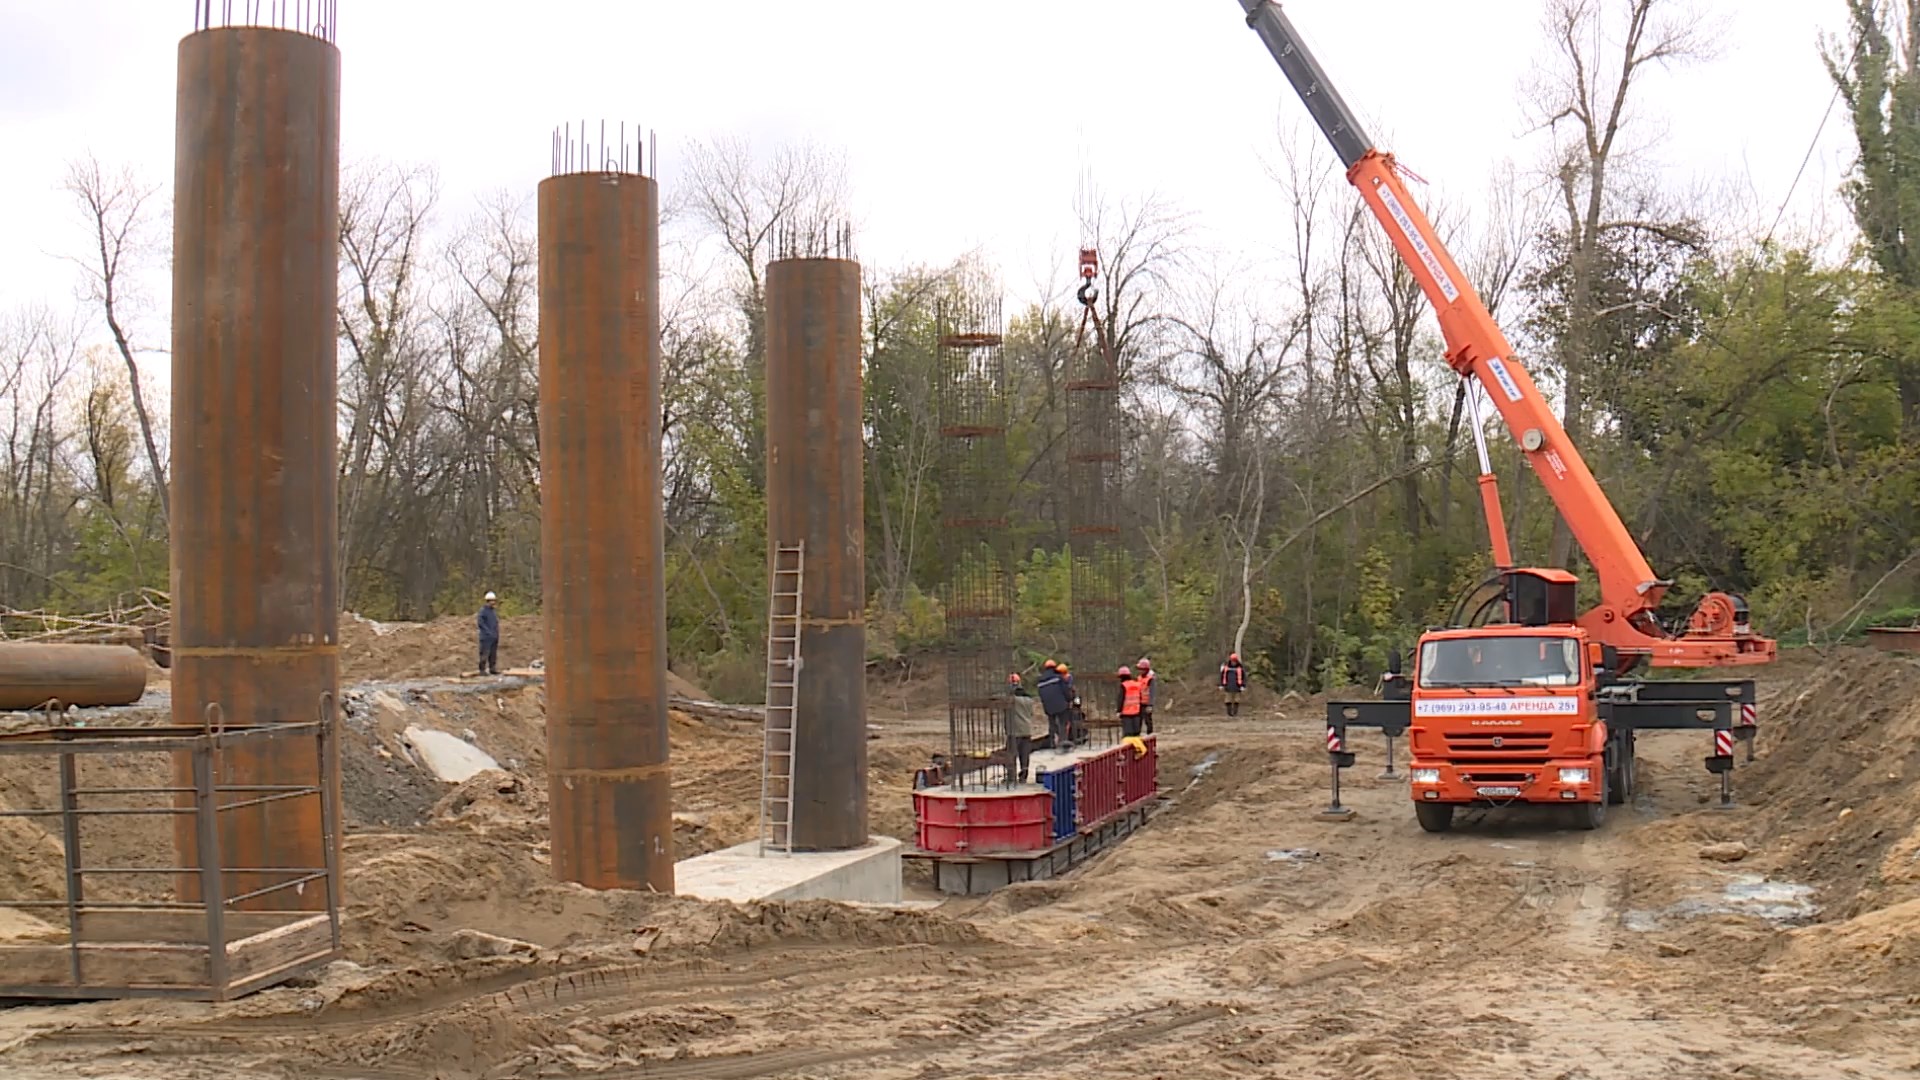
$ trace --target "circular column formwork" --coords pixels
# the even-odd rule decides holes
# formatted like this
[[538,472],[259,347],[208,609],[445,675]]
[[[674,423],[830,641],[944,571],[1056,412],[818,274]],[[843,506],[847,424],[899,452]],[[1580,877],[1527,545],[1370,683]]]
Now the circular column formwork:
[[[330,42],[298,31],[231,26],[192,33],[179,45],[174,202],[171,471],[172,711],[176,725],[311,723],[333,707],[338,688],[336,316],[340,54]],[[323,869],[327,844],[318,798],[273,801],[220,814],[221,860],[225,867]],[[223,752],[216,783],[268,787],[316,784],[320,768],[310,740],[288,740],[283,746]],[[303,886],[262,895],[239,906],[267,910],[324,910],[324,890]],[[290,880],[290,874],[237,873],[224,878],[225,896],[233,897]],[[199,864],[191,814],[176,820],[176,843],[188,868]],[[190,783],[190,764],[176,761],[180,781]]]
[[861,272],[858,262],[834,258],[791,258],[768,265],[766,300],[769,567],[774,546],[805,541],[800,652],[802,663],[796,696],[792,837],[794,850],[828,851],[857,849],[868,842],[868,817],[865,673],[865,592],[861,342]]
[[608,171],[554,176],[539,185],[539,347],[543,584],[552,856],[556,878],[596,888],[675,889],[669,757],[659,347],[657,185],[642,174]]

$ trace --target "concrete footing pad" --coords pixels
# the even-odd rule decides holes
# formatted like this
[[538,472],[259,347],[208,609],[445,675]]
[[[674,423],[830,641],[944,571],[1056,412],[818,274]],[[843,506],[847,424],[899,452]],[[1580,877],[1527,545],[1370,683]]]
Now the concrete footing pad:
[[902,899],[902,842],[888,837],[871,837],[864,847],[847,851],[761,854],[759,842],[751,842],[678,862],[675,867],[676,892],[680,895],[704,899],[738,901],[823,899],[874,904],[898,904]]

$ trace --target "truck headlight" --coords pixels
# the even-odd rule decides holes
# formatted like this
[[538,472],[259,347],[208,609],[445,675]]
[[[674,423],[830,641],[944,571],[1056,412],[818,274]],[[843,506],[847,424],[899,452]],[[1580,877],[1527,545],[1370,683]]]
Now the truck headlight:
[[1438,784],[1440,780],[1440,771],[1436,768],[1415,768],[1410,771],[1411,782],[1417,784]]
[[1563,768],[1558,771],[1561,784],[1581,785],[1589,783],[1591,775],[1589,768]]

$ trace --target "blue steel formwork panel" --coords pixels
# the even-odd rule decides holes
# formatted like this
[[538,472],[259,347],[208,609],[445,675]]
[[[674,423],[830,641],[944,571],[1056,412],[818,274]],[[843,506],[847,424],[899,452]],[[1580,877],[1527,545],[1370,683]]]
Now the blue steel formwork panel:
[[1074,835],[1078,827],[1076,807],[1079,767],[1077,763],[1072,766],[1038,774],[1037,779],[1053,796],[1053,837],[1057,840]]

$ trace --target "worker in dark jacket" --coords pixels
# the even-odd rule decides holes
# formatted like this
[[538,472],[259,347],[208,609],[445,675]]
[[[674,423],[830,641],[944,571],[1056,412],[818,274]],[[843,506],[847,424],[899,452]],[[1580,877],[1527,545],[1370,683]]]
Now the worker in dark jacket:
[[479,674],[499,674],[497,656],[500,634],[500,622],[496,605],[497,597],[493,591],[485,593],[483,606],[477,617],[479,664]]
[[1226,661],[1220,666],[1219,685],[1224,697],[1227,716],[1232,717],[1237,716],[1240,698],[1246,687],[1246,673],[1239,656],[1236,652],[1230,654]]
[[1074,677],[1068,664],[1062,663],[1057,668],[1070,701],[1070,710],[1068,715],[1067,738],[1069,747],[1086,741],[1088,737],[1087,727],[1081,697],[1078,695]]
[[1048,659],[1043,674],[1036,685],[1041,707],[1047,718],[1049,745],[1056,749],[1064,749],[1069,743],[1069,732],[1072,698],[1066,681],[1055,662]]

